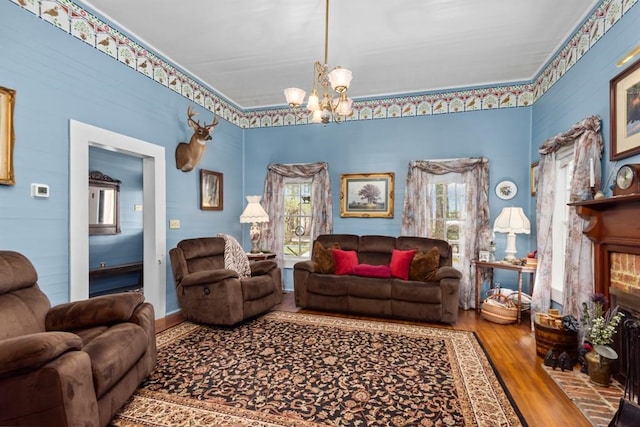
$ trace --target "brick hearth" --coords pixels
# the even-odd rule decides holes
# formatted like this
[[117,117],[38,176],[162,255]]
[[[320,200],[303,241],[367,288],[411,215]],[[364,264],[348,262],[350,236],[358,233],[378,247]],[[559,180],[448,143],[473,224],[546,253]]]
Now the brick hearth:
[[600,426],[607,427],[618,407],[620,399],[624,392],[624,388],[614,379],[609,387],[603,387],[592,384],[587,374],[581,373],[578,367],[571,371],[562,372],[559,368],[554,370],[546,366],[542,366],[548,374],[581,411],[593,426],[600,427]]

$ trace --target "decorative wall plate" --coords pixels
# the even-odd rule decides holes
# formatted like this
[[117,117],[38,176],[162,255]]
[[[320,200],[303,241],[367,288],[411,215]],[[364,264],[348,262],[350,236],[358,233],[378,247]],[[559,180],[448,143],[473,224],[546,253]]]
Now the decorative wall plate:
[[505,180],[498,183],[495,188],[496,195],[503,200],[509,200],[513,198],[517,193],[517,186],[513,181]]

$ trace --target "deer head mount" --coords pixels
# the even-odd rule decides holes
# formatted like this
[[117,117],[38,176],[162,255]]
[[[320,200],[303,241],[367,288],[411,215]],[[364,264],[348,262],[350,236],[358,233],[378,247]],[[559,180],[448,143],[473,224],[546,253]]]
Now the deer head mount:
[[187,112],[189,126],[195,131],[190,139],[189,143],[180,142],[176,148],[175,156],[176,160],[176,167],[184,172],[189,172],[199,163],[204,153],[206,146],[206,142],[212,139],[213,128],[218,125],[219,121],[214,112],[214,121],[210,124],[201,126],[198,121],[192,119],[198,113],[194,113],[190,105]]

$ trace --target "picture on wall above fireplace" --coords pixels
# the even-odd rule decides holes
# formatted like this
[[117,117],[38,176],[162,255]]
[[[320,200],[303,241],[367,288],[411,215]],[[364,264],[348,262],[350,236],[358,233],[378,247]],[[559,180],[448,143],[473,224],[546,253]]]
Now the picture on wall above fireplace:
[[341,174],[341,191],[340,195],[341,203],[341,208],[340,213],[341,217],[384,218],[393,218],[393,202],[394,180],[394,173],[374,173],[370,174]]
[[640,60],[638,60],[610,81],[610,123],[611,145],[610,160],[619,160],[640,153]]

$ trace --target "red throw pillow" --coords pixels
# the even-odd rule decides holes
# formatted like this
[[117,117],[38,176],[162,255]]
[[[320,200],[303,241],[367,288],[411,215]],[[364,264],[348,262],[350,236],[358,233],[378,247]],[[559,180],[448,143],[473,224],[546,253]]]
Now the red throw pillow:
[[411,262],[416,252],[416,249],[408,250],[401,250],[393,249],[390,264],[391,276],[405,280],[408,280],[409,276],[409,271],[411,264]]
[[356,251],[346,251],[335,248],[332,251],[336,266],[335,275],[343,275],[350,274],[352,271],[354,266],[358,265],[358,260]]
[[355,266],[354,265],[352,273],[355,275],[364,277],[387,278],[391,277],[391,271],[388,265],[375,265],[363,264],[359,264]]

